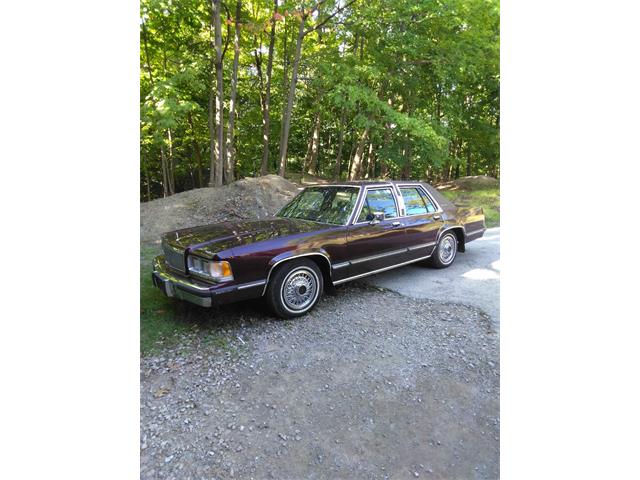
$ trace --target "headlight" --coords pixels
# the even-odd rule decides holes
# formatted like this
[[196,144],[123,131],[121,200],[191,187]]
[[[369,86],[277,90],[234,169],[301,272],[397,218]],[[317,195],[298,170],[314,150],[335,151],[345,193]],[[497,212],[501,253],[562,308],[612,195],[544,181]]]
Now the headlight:
[[189,271],[195,274],[208,277],[217,282],[229,281],[233,280],[233,274],[229,262],[225,261],[210,261],[193,256],[188,256],[188,263]]

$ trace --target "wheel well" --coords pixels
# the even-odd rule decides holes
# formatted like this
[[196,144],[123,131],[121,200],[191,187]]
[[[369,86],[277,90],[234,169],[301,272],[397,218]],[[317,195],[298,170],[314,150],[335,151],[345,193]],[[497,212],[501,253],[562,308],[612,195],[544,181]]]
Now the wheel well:
[[446,232],[451,232],[455,234],[456,236],[458,246],[457,247],[458,252],[465,252],[465,245],[464,232],[462,228],[463,227],[456,227],[446,230]]
[[[323,255],[318,253],[319,254],[313,254],[297,256],[292,257],[285,260],[279,263],[273,270],[277,270],[291,261],[304,258],[314,262],[317,265],[321,272],[323,277],[323,281],[325,289],[329,288],[332,284],[331,277],[331,269],[329,260]],[[273,275],[273,271],[269,276],[269,282]],[[269,284],[265,285],[265,290],[268,285]]]

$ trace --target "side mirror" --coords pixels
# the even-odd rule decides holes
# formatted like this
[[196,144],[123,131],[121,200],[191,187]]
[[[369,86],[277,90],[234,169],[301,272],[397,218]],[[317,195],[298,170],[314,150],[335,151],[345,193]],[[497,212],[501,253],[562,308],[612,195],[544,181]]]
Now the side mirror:
[[384,220],[385,216],[384,217],[384,212],[373,212],[373,214],[370,214],[366,216],[367,220],[369,220],[370,225],[374,225],[378,223],[383,220]]

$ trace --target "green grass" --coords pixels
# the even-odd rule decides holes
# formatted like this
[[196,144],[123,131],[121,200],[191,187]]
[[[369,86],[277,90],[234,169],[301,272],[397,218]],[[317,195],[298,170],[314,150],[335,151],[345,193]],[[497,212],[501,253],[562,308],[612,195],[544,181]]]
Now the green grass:
[[212,310],[193,306],[185,302],[166,297],[153,284],[151,276],[153,258],[161,253],[159,247],[141,243],[140,250],[140,349],[143,356],[160,351],[165,347],[177,344],[186,333],[196,333],[199,339],[203,344],[210,345],[220,350],[229,350],[229,342],[223,332],[226,321],[234,323],[235,319],[219,318]]
[[140,346],[142,355],[155,351],[164,345],[170,344],[180,335],[189,331],[190,326],[180,318],[180,313],[175,302],[165,296],[153,285],[151,277],[151,264],[153,257],[160,253],[157,247],[141,245],[140,256],[141,261],[140,278]]
[[489,188],[470,191],[454,190],[446,190],[440,191],[443,195],[457,205],[465,207],[471,206],[482,207],[484,211],[486,223],[487,227],[495,227],[500,225],[500,193],[499,188]]

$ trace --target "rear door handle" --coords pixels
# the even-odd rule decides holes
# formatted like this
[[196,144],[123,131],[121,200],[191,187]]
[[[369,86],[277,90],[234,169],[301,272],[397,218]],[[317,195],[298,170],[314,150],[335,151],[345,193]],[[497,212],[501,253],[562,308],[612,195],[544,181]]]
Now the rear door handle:
[[440,220],[442,218],[441,215],[434,215],[433,218],[435,220]]
[[401,222],[397,221],[395,222],[393,222],[392,225],[394,227],[398,227],[402,225]]

